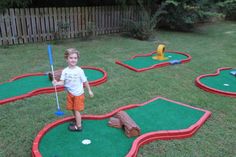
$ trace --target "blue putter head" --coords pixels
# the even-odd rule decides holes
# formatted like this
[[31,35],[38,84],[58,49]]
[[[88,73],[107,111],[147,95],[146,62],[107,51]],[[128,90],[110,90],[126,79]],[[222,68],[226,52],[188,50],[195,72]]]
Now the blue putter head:
[[230,73],[235,76],[236,76],[236,70],[232,71]]
[[179,60],[172,60],[168,62],[172,65],[179,64],[182,62]]
[[63,116],[64,115],[64,111],[63,113],[60,109],[56,111],[55,114],[55,115],[59,116]]

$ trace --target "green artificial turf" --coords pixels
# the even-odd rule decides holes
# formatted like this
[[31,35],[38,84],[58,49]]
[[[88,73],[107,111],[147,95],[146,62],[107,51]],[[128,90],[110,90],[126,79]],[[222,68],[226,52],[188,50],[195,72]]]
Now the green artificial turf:
[[84,72],[86,76],[88,81],[95,81],[103,78],[104,76],[104,75],[101,71],[93,69],[84,69]]
[[[18,79],[13,81],[0,84],[0,91],[1,95],[0,96],[0,100],[4,100],[5,99],[23,95],[31,92],[35,90],[39,90],[41,88],[47,88],[52,87],[52,84],[47,75],[44,75],[40,76],[29,76]],[[94,81],[100,79],[104,76],[103,73],[97,70],[91,69],[84,69],[85,74],[87,77],[88,81]]]
[[[235,133],[236,127],[236,99],[207,92],[195,86],[194,82],[197,77],[203,74],[208,74],[214,72],[217,68],[224,67],[230,67],[235,68],[236,48],[236,22],[219,22],[221,23],[208,24],[199,26],[195,32],[183,32],[163,31],[159,30],[153,34],[152,40],[146,41],[141,41],[129,38],[125,38],[117,34],[106,36],[98,36],[95,40],[83,41],[77,39],[60,41],[59,43],[52,45],[54,64],[54,69],[66,67],[67,63],[64,59],[64,51],[69,48],[76,48],[80,51],[81,57],[78,64],[80,66],[84,66],[88,65],[102,68],[108,73],[108,79],[106,83],[91,88],[94,94],[94,98],[90,99],[85,88],[85,111],[81,114],[104,114],[124,105],[139,103],[152,99],[158,95],[187,104],[211,111],[212,115],[203,126],[199,129],[195,135],[190,138],[179,140],[156,141],[141,147],[138,153],[138,157],[183,157],[234,157],[236,153],[236,137]],[[54,115],[56,109],[55,93],[50,94],[44,94],[13,102],[4,105],[0,105],[0,157],[30,157],[31,153],[32,143],[35,137],[44,126],[60,118]],[[27,73],[50,71],[47,52],[47,43],[41,43],[16,45],[7,47],[0,47],[0,82],[5,82],[9,79]],[[192,56],[192,60],[189,63],[175,66],[168,66],[154,69],[139,73],[134,72],[115,63],[116,60],[125,60],[130,57],[141,53],[145,54],[156,50],[156,43],[166,43],[166,49],[176,51],[185,52]],[[58,95],[61,108],[67,117],[73,114],[65,110],[66,102],[66,92],[59,92]]]
[[233,70],[231,69],[229,70],[221,70],[219,75],[206,77],[201,78],[200,81],[202,83],[208,87],[218,90],[220,90],[226,92],[236,92],[236,77],[233,75],[229,73]]
[[[109,119],[102,120],[83,120],[83,132],[70,132],[67,128],[70,123],[64,123],[57,126],[52,129],[44,135],[40,143],[39,150],[42,155],[46,157],[61,156],[65,156],[76,157],[78,156],[95,157],[93,156],[106,157],[110,156],[115,157],[122,157],[126,155],[129,151],[136,137],[128,138],[121,129],[113,128],[107,125]],[[128,115],[134,120],[141,129],[141,134],[157,131],[175,130],[179,130],[186,129],[193,125],[203,116],[204,112],[191,108],[184,106],[162,99],[158,99],[143,106],[132,109],[127,110]],[[86,139],[91,140],[91,144],[85,145],[81,142]]]
[[123,63],[137,69],[147,68],[152,66],[158,64],[165,62],[169,62],[173,60],[178,60],[180,61],[184,59],[187,59],[187,56],[182,54],[166,52],[164,54],[166,58],[169,58],[165,60],[156,60],[151,57],[156,56],[156,54],[155,54],[148,56],[139,56],[129,60],[123,61]]
[[30,76],[15,80],[15,81],[3,83],[4,84],[0,84],[0,90],[1,94],[0,96],[0,100],[2,100],[13,97],[18,96],[22,96],[20,95],[26,94],[33,91],[34,90],[38,90],[36,89],[51,87],[52,85],[52,84],[48,78],[48,76],[47,75],[43,75],[41,76]]

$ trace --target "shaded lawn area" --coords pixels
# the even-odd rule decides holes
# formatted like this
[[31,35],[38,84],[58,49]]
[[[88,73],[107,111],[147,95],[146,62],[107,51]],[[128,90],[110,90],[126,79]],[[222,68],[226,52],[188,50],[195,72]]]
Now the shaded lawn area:
[[[159,95],[180,102],[208,110],[212,112],[212,116],[200,129],[193,137],[181,140],[161,141],[156,141],[142,147],[139,152],[138,157],[145,157],[153,156],[164,157],[171,157],[176,156],[187,157],[191,156],[200,157],[212,156],[216,157],[229,156],[235,156],[236,152],[236,137],[235,133],[236,127],[236,99],[217,95],[203,91],[194,85],[194,79],[200,75],[214,72],[218,67],[235,67],[236,50],[236,22],[225,22],[201,26],[196,32],[190,33],[171,32],[165,31],[159,31],[155,33],[153,40],[149,41],[140,41],[122,37],[118,35],[103,36],[91,41],[69,40],[53,45],[54,65],[55,69],[67,66],[63,56],[65,49],[72,47],[77,48],[81,53],[81,57],[79,61],[79,65],[83,66],[87,65],[102,68],[108,73],[108,81],[100,86],[92,87],[95,97],[91,99],[87,97],[86,102],[86,108],[83,114],[104,114],[125,105],[145,102]],[[23,157],[31,156],[31,150],[32,142],[36,135],[46,124],[50,123],[59,118],[54,115],[56,109],[55,94],[44,94],[10,103],[0,106],[0,156],[25,156]],[[17,45],[6,48],[0,47],[0,82],[4,82],[13,77],[26,73],[50,71],[50,69],[47,57],[47,43],[39,43],[35,44]],[[149,70],[141,73],[137,73],[115,64],[115,60],[124,60],[136,54],[144,53],[148,53],[156,49],[155,44],[156,41],[166,43],[166,49],[185,52],[191,55],[192,59],[189,63]],[[65,92],[59,92],[59,99],[62,108],[67,116],[72,114],[65,110]]]

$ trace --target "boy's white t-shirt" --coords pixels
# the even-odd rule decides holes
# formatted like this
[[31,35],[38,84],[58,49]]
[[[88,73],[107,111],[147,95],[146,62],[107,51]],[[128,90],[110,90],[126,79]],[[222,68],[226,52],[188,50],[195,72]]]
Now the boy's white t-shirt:
[[64,86],[68,92],[75,96],[78,96],[84,93],[83,84],[83,83],[87,81],[87,78],[84,73],[83,69],[77,66],[76,67],[72,69],[68,67],[63,70],[61,76],[60,80],[63,80],[64,82]]

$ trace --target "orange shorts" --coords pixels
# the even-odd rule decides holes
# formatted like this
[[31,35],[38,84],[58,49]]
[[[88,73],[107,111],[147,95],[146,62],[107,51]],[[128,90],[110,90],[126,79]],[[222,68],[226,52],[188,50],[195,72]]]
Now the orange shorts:
[[68,92],[67,97],[67,104],[66,109],[69,110],[83,111],[84,109],[84,94],[83,94],[79,96],[75,96]]

